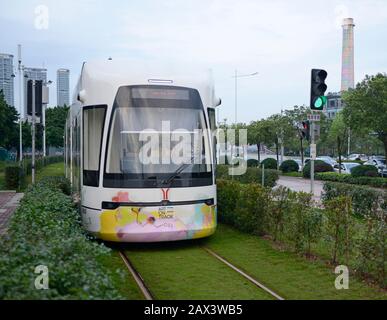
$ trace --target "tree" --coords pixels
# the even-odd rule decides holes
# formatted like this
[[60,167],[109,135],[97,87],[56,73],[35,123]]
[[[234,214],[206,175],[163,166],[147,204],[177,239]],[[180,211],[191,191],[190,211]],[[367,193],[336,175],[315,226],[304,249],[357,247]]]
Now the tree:
[[263,123],[264,119],[260,121],[252,121],[247,127],[247,139],[249,144],[254,145],[254,143],[257,147],[258,158],[258,162],[260,163],[260,159],[261,143],[268,139],[265,138],[265,133]]
[[344,121],[343,115],[340,111],[339,113],[337,113],[332,123],[330,130],[328,134],[329,139],[334,143],[335,141],[337,144],[337,149],[339,160],[339,173],[341,173],[341,159],[343,148],[343,142],[347,140],[348,129]]
[[46,133],[47,145],[57,147],[63,147],[63,139],[65,127],[65,124],[69,108],[66,106],[59,106],[52,108],[48,108],[46,111]]
[[363,129],[367,130],[369,134],[375,134],[378,139],[382,142],[384,146],[385,153],[387,156],[387,74],[382,74],[380,73],[374,76],[366,76],[362,82],[357,84],[356,89],[343,93],[343,100],[345,104],[343,112],[345,123],[354,131],[358,131]]
[[18,114],[15,108],[12,106],[7,105],[2,91],[0,91],[0,146],[7,148],[5,149],[10,149],[18,146],[18,142],[19,134],[17,123],[18,119]]

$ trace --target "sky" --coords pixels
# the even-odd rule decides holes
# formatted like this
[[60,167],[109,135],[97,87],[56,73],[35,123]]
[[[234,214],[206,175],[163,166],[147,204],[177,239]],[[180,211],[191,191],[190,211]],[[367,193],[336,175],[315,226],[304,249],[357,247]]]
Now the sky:
[[[48,68],[48,80],[54,81],[50,89],[50,105],[56,105],[56,69],[69,68],[71,73],[70,84],[71,96],[84,61],[113,58],[130,58],[146,64],[151,61],[166,64],[180,64],[188,73],[198,66],[211,69],[214,75],[217,96],[222,99],[219,115],[220,120],[227,119],[228,124],[234,122],[234,109],[235,93],[233,76],[236,69],[240,75],[258,72],[257,76],[238,78],[238,122],[248,122],[266,117],[297,105],[309,104],[310,89],[310,68],[321,68],[327,70],[328,91],[340,91],[342,33],[341,22],[343,18],[352,17],[355,23],[355,82],[361,81],[365,75],[380,72],[387,72],[387,0],[352,0],[348,1],[274,0],[259,1],[247,0],[132,0],[128,1],[68,0],[64,1],[46,0],[0,0],[0,52],[15,54],[14,66],[17,66],[17,45],[22,43],[22,59],[25,66]],[[15,101],[18,105],[18,83],[16,79],[15,84]]]

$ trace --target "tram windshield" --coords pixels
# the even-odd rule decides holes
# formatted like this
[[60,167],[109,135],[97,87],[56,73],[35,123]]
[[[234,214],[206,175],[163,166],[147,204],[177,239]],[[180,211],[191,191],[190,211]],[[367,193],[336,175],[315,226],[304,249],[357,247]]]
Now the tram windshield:
[[159,86],[128,86],[119,88],[113,107],[109,132],[104,179],[104,186],[111,187],[163,187],[166,182],[171,186],[184,187],[206,185],[212,184],[212,168],[209,143],[203,106],[198,91],[193,89],[179,87]]

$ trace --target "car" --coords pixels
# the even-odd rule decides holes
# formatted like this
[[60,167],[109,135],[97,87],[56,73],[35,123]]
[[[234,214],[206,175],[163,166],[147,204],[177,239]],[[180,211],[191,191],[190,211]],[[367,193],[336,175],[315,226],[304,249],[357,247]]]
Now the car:
[[299,168],[298,171],[301,172],[303,167],[302,164],[302,163],[301,159],[291,159],[293,160],[297,163]]
[[379,175],[380,175],[383,177],[387,177],[387,171],[386,158],[381,156],[379,157],[373,157],[363,164],[366,165],[372,165],[376,167],[377,167]]
[[321,157],[317,157],[316,160],[321,160],[327,163],[333,167],[337,164],[337,161],[332,158],[328,156],[319,156]]
[[345,159],[353,161],[355,160],[356,161],[366,161],[368,160],[368,156],[364,154],[351,154]]
[[[345,163],[341,163],[341,173],[346,174],[350,174],[353,168],[360,165],[359,163],[353,162],[343,162]],[[336,164],[334,167],[334,171],[337,172],[339,172],[339,164]]]

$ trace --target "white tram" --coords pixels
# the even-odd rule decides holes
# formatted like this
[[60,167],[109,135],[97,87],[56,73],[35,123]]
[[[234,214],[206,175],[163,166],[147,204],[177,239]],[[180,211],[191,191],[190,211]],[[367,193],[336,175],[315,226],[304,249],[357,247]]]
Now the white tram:
[[[103,240],[122,242],[150,242],[179,240],[205,237],[214,233],[216,227],[215,138],[211,133],[215,128],[215,107],[221,103],[214,95],[214,89],[210,73],[204,73],[199,76],[184,72],[170,73],[150,68],[146,69],[129,62],[107,60],[84,63],[76,88],[66,124],[65,138],[66,144],[66,176],[71,180],[73,191],[80,199],[82,221],[86,230]],[[191,162],[181,161],[179,145],[191,154],[195,152],[200,156],[189,156]],[[196,132],[202,132],[198,144]],[[193,138],[184,140],[186,136]]]

